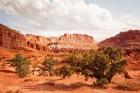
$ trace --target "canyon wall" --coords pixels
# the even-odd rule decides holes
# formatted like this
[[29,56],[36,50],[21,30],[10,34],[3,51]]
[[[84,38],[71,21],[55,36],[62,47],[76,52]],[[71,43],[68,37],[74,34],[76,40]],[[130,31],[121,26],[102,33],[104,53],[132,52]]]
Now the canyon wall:
[[6,48],[16,49],[19,48],[24,48],[28,49],[26,48],[33,49],[43,51],[48,51],[50,49],[92,49],[97,47],[96,43],[92,36],[90,36],[83,34],[65,34],[59,37],[46,37],[34,35],[30,34],[24,35],[20,33],[15,30],[11,29],[8,27],[1,24],[0,25],[0,46],[2,46]]
[[12,29],[8,28],[8,27],[1,24],[0,25],[0,46],[2,46],[6,48],[10,48],[14,49],[26,47],[27,46],[26,43],[26,37],[20,33]]
[[113,37],[112,37],[100,42],[98,45],[100,47],[114,47],[118,48],[133,49],[140,49],[140,30],[130,30],[126,32],[122,32]]

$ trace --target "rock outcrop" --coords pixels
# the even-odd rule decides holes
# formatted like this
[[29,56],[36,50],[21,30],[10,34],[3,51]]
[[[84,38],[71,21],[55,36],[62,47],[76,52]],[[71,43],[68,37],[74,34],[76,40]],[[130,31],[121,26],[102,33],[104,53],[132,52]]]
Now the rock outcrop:
[[83,34],[84,35],[80,34],[65,34],[61,36],[54,42],[52,42],[47,46],[50,48],[64,48],[79,49],[92,49],[97,47],[96,44],[96,43],[92,36],[90,36]]
[[46,46],[50,43],[57,42],[58,40],[58,38],[56,37],[46,37],[40,36],[29,34],[26,35],[27,41],[28,41],[32,43],[34,43],[40,45]]
[[[94,48],[96,47],[96,43],[94,39],[93,38],[93,37],[87,35],[77,34],[65,34],[59,37],[47,37],[39,36],[28,34],[25,36],[27,37],[28,45],[31,43],[34,44],[45,46],[49,48],[50,49],[55,49],[53,48],[61,49],[65,48],[66,49],[71,49],[69,48],[74,49],[89,49]],[[35,48],[35,46],[32,47]]]
[[100,47],[115,47],[119,48],[132,49],[140,49],[140,30],[130,30],[126,32],[122,32],[113,37],[112,37],[100,42],[98,45]]
[[89,36],[85,34],[81,35],[82,34],[65,34],[61,36],[60,35],[59,42],[75,43],[78,44],[76,43],[85,44],[95,44],[95,41],[94,41],[92,36]]
[[59,37],[46,37],[34,35],[30,34],[24,35],[19,32],[18,32],[15,30],[11,29],[8,27],[1,24],[0,25],[0,46],[2,46],[8,48],[15,49],[20,48],[33,49],[42,51],[46,51],[54,49],[92,49],[97,47],[96,44],[95,39],[94,41],[93,37],[89,36],[84,34],[85,35],[79,34],[65,34]]
[[20,33],[12,29],[8,28],[8,27],[1,24],[0,25],[0,46],[2,46],[6,48],[10,48],[14,49],[26,47],[26,37]]

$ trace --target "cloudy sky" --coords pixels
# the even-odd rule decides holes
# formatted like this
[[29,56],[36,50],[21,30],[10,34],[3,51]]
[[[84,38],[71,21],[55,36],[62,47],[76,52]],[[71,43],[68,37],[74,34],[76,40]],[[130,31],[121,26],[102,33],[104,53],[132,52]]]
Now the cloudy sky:
[[33,34],[47,36],[57,36],[61,35],[65,33],[72,33],[87,34],[92,36],[98,41],[105,39],[107,37],[113,36],[121,31],[125,31],[129,29],[140,29],[140,0],[0,0],[0,23],[4,24],[13,28],[25,34],[30,33],[28,34]]

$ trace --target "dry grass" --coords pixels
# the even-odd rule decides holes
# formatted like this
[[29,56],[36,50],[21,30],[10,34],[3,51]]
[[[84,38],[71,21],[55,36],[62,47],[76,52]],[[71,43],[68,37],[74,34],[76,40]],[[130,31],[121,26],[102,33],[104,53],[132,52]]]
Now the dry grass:
[[118,89],[132,91],[136,91],[140,90],[140,83],[132,81],[127,80],[125,81],[116,85],[118,86],[116,88]]
[[27,77],[22,81],[24,82],[28,82],[33,81],[31,82],[35,81],[38,81],[38,78],[36,77]]

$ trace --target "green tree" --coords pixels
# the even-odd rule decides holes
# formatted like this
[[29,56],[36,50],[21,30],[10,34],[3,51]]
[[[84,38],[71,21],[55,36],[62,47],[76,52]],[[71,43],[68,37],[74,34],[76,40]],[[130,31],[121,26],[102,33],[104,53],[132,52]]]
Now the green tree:
[[[127,62],[123,59],[123,51],[121,49],[117,49],[108,47],[108,48],[99,49],[99,50],[92,52],[80,54],[75,54],[71,55],[68,59],[69,64],[70,62],[70,68],[76,73],[84,75],[87,78],[91,78],[95,77],[97,79],[96,83],[102,85],[103,83],[105,84],[109,82],[111,82],[112,77],[118,73],[124,72],[125,71],[125,67]],[[66,67],[65,68],[66,70]]]
[[73,73],[74,75],[74,70],[70,67],[66,66],[62,66],[62,69],[61,67],[59,72],[62,77],[63,75],[63,78],[70,77]]
[[51,76],[55,74],[55,67],[54,69],[55,61],[51,58],[47,58],[43,61],[42,66],[41,70],[42,68],[42,73],[40,74],[47,75]]
[[11,66],[15,67],[15,69],[17,73],[20,77],[24,77],[28,75],[30,72],[30,67],[29,69],[30,62],[26,59],[28,58],[24,58],[21,54],[16,54],[14,58],[10,59],[9,61],[11,65]]
[[112,77],[118,73],[120,73],[124,71],[125,71],[125,67],[127,62],[125,62],[127,61],[123,59],[123,51],[120,49],[114,49],[109,47],[104,49],[102,50],[104,51],[99,52],[101,53],[96,54],[95,59],[94,58],[92,66],[93,70],[92,68],[93,72],[93,76],[97,79],[98,82],[97,83],[101,80],[102,81],[106,81],[107,79],[107,82],[111,82]]

